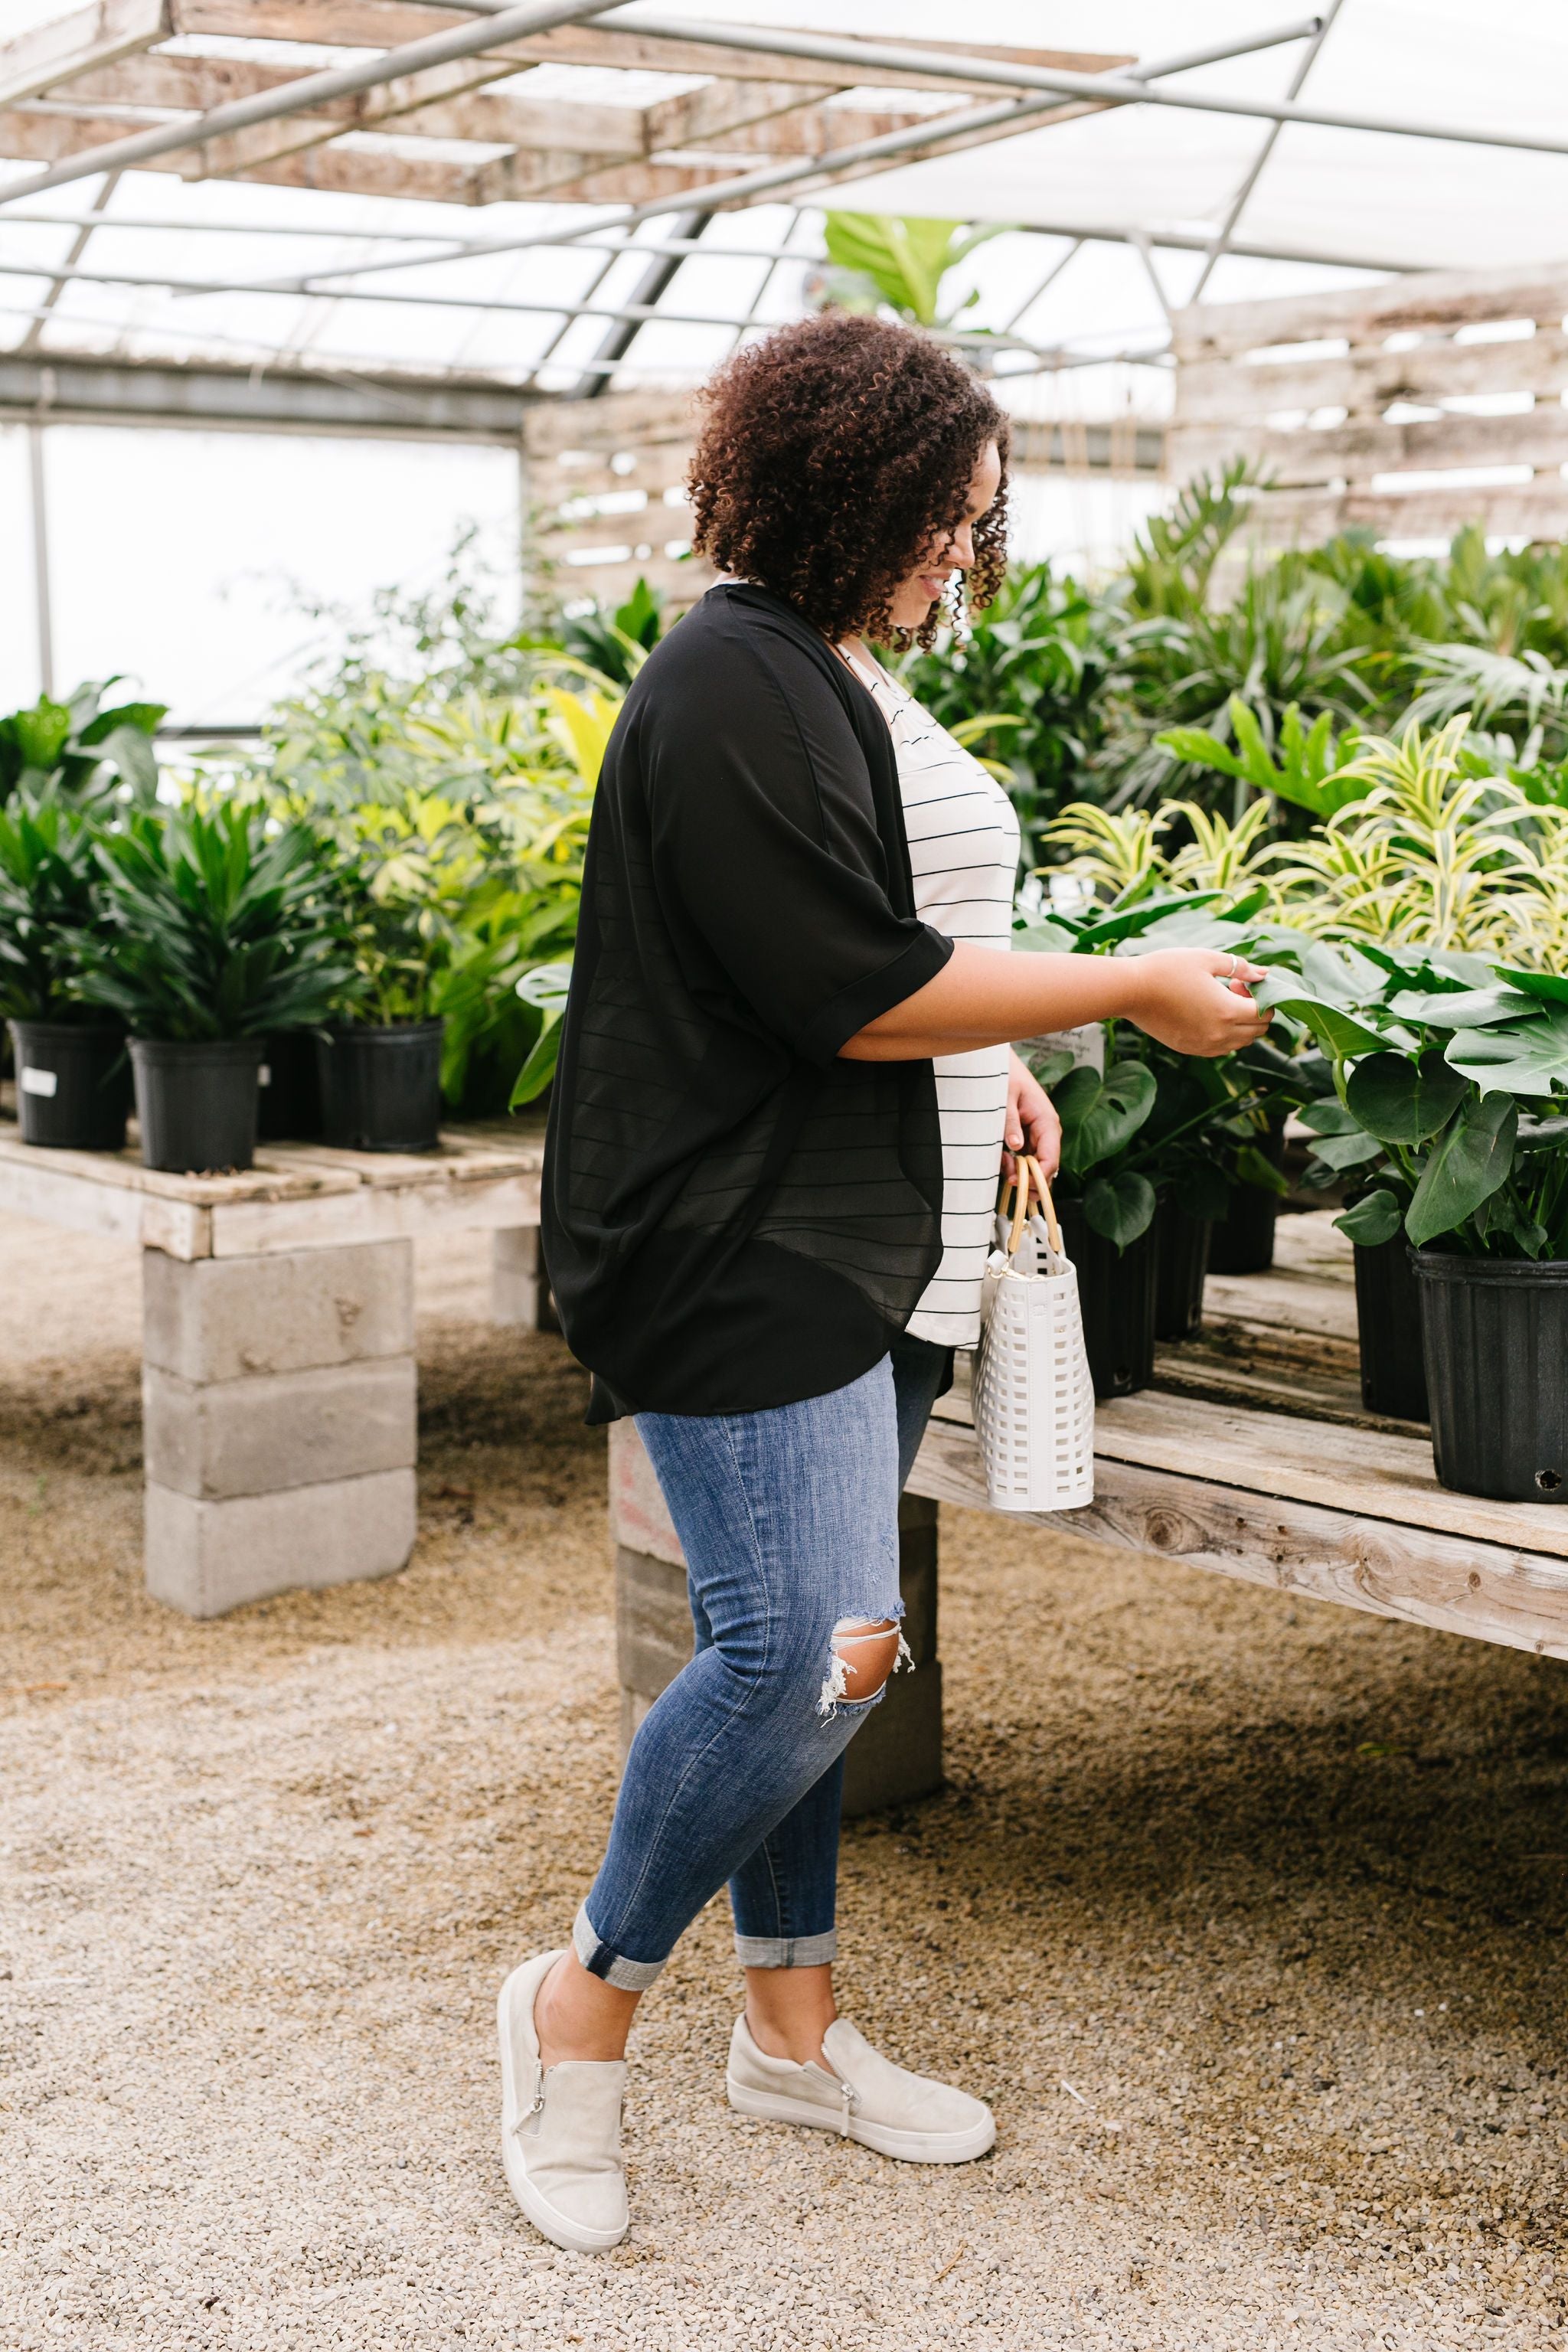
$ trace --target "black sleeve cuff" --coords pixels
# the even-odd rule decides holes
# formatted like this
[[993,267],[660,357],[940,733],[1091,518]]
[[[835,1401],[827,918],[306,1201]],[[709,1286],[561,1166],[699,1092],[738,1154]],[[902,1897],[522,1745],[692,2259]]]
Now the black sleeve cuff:
[[919,991],[943,969],[953,952],[953,940],[923,924],[910,942],[889,964],[854,982],[822,1007],[795,1041],[795,1050],[803,1058],[826,1067],[837,1058],[842,1047],[870,1023]]

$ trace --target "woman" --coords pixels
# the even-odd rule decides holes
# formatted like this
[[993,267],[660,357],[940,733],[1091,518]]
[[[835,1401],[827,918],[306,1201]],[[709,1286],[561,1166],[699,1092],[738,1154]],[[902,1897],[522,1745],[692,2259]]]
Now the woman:
[[1006,418],[980,383],[930,340],[868,319],[830,314],[786,328],[733,357],[710,387],[692,476],[696,543],[726,574],[651,656],[629,693],[604,762],[588,848],[579,940],[551,1121],[542,1219],[547,1265],[567,1337],[594,1376],[590,1420],[635,1414],[688,1559],[697,1653],[645,1717],[629,1751],[606,1854],[564,1951],[542,1954],[512,1972],[500,1996],[505,2167],[521,2210],[557,2244],[590,2252],[617,2243],[627,2223],[618,2130],[630,2017],[689,1922],[727,1880],[747,1996],[730,2046],[729,2098],[743,2113],[842,2131],[894,2158],[954,2163],[985,2152],[995,2128],[982,2101],[885,2059],[834,2008],[835,1882],[842,1752],[900,1662],[897,1498],[956,1346],[974,1343],[988,1223],[1005,1142],[1056,1162],[1054,1115],[1007,1041],[1118,1015],[1184,1052],[1216,1055],[1255,1040],[1264,1026],[1232,960],[1194,950],[1118,961],[1008,953],[1018,832],[1005,793],[878,667],[864,641],[931,643],[943,602],[994,595],[1005,563]]

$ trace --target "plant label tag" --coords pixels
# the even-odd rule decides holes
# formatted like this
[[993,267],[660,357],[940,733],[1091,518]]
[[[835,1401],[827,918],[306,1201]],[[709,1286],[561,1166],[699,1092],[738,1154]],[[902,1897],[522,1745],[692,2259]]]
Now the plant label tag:
[[266,1087],[271,1085],[271,1074],[269,1066],[264,1063],[259,1066],[258,1075],[258,1083],[260,1087]]
[[57,1095],[58,1075],[56,1071],[45,1069],[33,1066],[26,1066],[20,1072],[20,1085],[23,1092],[42,1097],[53,1097]]
[[1089,1024],[1053,1033],[1044,1033],[1026,1042],[1034,1047],[1047,1051],[1066,1051],[1071,1055],[1074,1067],[1089,1066],[1103,1077],[1105,1066],[1105,1029],[1102,1024]]

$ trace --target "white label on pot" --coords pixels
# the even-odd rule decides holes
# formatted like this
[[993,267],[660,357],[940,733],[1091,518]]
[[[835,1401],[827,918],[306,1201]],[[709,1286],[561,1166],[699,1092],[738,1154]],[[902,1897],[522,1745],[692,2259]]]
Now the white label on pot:
[[269,1066],[264,1063],[259,1066],[258,1076],[258,1082],[261,1087],[269,1087],[271,1083],[271,1073]]
[[20,1085],[23,1092],[40,1097],[54,1097],[58,1090],[58,1072],[26,1065],[20,1073]]

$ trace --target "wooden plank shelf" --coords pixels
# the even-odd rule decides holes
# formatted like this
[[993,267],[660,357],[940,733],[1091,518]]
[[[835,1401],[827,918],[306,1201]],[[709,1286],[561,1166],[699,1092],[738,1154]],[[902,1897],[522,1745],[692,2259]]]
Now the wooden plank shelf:
[[[1096,1502],[1079,1513],[1019,1516],[1038,1525],[1155,1552],[1234,1577],[1552,1655],[1568,1657],[1568,1507],[1498,1502],[1456,1494],[1437,1485],[1426,1429],[1369,1413],[1361,1406],[1351,1247],[1325,1212],[1280,1218],[1276,1266],[1268,1276],[1212,1277],[1205,1292],[1205,1324],[1195,1341],[1158,1350],[1153,1387],[1099,1407],[1096,1428]],[[940,1403],[909,1484],[913,1494],[974,1507],[989,1508],[964,1380]]]

